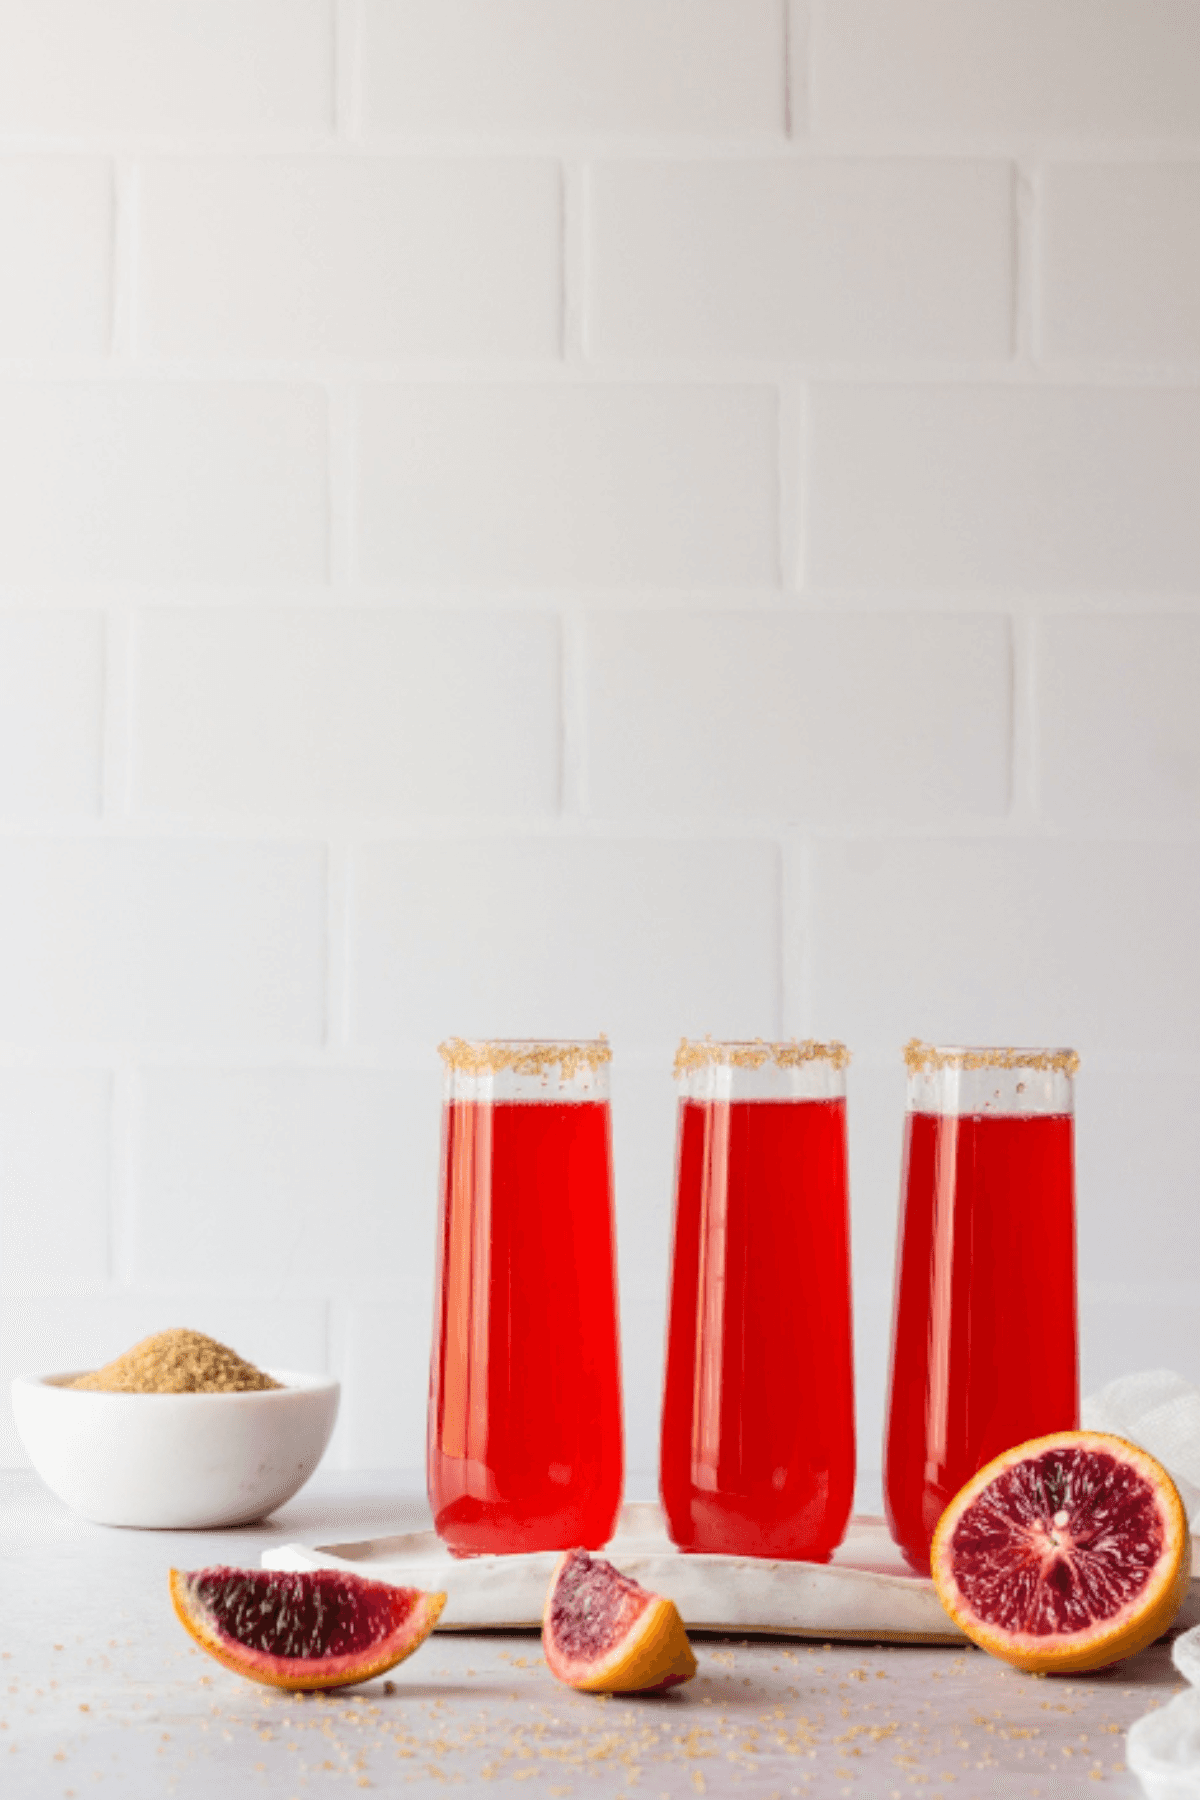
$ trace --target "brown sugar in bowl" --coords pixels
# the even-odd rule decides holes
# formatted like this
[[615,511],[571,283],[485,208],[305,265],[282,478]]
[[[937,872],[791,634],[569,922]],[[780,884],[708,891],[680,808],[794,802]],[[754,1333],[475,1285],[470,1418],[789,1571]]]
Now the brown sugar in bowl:
[[14,1420],[23,1445],[40,1477],[61,1500],[88,1519],[108,1525],[163,1529],[198,1529],[247,1524],[262,1519],[296,1493],[314,1472],[328,1443],[337,1414],[340,1383],[327,1376],[275,1370],[265,1372],[279,1385],[255,1391],[117,1392],[73,1387],[82,1371],[17,1377],[11,1385]]

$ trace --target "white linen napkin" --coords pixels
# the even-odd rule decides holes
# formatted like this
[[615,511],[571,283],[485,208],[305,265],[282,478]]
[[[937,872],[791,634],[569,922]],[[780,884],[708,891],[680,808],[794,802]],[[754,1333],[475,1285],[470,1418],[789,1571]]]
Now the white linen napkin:
[[1081,1423],[1084,1429],[1111,1433],[1131,1440],[1159,1460],[1172,1474],[1190,1521],[1195,1526],[1200,1508],[1200,1390],[1171,1370],[1151,1370],[1118,1378],[1081,1403]]
[[[1082,1428],[1124,1436],[1156,1457],[1170,1471],[1193,1526],[1200,1526],[1200,1391],[1174,1371],[1154,1369],[1118,1379],[1081,1403]],[[1200,1800],[1200,1626],[1177,1638],[1172,1653],[1176,1667],[1192,1685],[1164,1708],[1147,1713],[1130,1728],[1126,1740],[1126,1761],[1150,1800]]]
[[1126,1740],[1126,1762],[1151,1800],[1196,1800],[1200,1793],[1200,1658],[1200,1626],[1181,1635],[1174,1643],[1172,1654],[1175,1665],[1191,1685],[1164,1708],[1147,1713],[1130,1727]]

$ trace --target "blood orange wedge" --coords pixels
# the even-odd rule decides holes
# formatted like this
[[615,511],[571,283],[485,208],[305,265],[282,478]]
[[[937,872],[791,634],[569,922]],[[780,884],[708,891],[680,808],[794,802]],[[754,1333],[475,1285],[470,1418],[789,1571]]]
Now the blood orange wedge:
[[1152,1457],[1126,1440],[1100,1433],[1066,1431],[1026,1442],[995,1459],[966,1484],[942,1515],[932,1543],[932,1576],[945,1609],[971,1640],[998,1657],[1026,1671],[1067,1673],[1104,1667],[1142,1650],[1170,1626],[1188,1589],[1191,1564],[1188,1520],[1169,1473]]
[[170,1592],[177,1616],[198,1644],[226,1667],[252,1680],[284,1689],[319,1689],[364,1682],[385,1672],[412,1653],[431,1632],[445,1604],[446,1594],[397,1587],[332,1570],[304,1572],[257,1571],[218,1566],[190,1572],[170,1570]]
[[570,1686],[586,1692],[632,1692],[662,1690],[691,1680],[697,1667],[681,1618],[673,1602],[647,1591],[608,1562],[581,1549],[565,1552],[554,1571],[543,1614],[543,1643],[546,1662],[552,1673]]

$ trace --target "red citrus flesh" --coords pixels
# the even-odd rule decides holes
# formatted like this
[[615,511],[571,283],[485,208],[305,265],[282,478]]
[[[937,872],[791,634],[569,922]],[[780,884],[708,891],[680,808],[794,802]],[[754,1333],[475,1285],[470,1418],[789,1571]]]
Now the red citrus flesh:
[[680,1615],[672,1601],[647,1591],[608,1562],[581,1549],[565,1552],[555,1569],[544,1610],[543,1641],[547,1665],[560,1680],[585,1692],[656,1692],[686,1681],[696,1673],[696,1665]]
[[366,1681],[387,1671],[414,1651],[435,1626],[447,1596],[398,1587],[331,1570],[299,1572],[255,1571],[218,1566],[190,1572],[170,1570],[170,1591],[177,1615],[198,1644],[232,1671],[265,1684],[290,1689],[328,1688]]
[[1027,1670],[1064,1672],[1104,1667],[1142,1649],[1171,1625],[1190,1580],[1190,1538],[1182,1505],[1168,1473],[1143,1450],[1108,1434],[1068,1431],[1037,1439],[1003,1454],[966,1484],[943,1515],[933,1541],[932,1574],[945,1608],[969,1637],[997,1656]]

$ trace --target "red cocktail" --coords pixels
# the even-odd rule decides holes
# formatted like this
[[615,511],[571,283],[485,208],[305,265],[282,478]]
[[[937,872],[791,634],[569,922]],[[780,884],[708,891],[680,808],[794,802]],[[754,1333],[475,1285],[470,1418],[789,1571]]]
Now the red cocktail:
[[428,1429],[428,1487],[437,1533],[459,1554],[602,1546],[612,1534],[623,1488],[623,1453],[606,1044],[467,1044],[455,1040],[441,1050],[447,1067],[437,1285]]
[[1079,1424],[1073,1159],[1073,1076],[1079,1061],[1071,1051],[939,1050],[915,1043],[908,1046],[909,1094],[885,1462],[885,1503],[891,1532],[912,1567],[928,1574],[931,1540],[940,1514],[962,1485],[995,1455],[1030,1438]]
[[850,1514],[855,1476],[855,1450],[844,1068],[848,1057],[842,1045],[684,1043],[675,1064],[681,1087],[673,1264],[661,1450],[661,1494],[672,1541],[687,1551],[824,1561],[840,1541]]

